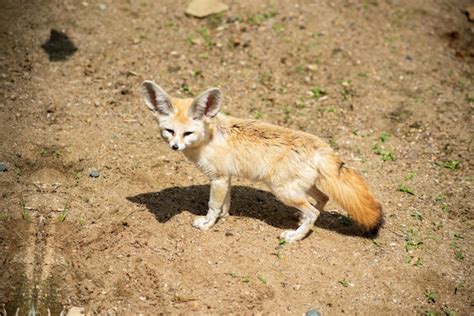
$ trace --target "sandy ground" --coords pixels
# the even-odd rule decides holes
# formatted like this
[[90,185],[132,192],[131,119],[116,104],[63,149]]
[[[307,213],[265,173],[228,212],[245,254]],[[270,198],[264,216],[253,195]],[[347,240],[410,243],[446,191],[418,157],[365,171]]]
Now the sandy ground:
[[[227,1],[231,10],[201,21],[183,14],[188,1],[4,1],[0,2],[0,160],[9,170],[0,173],[0,301],[9,315],[25,315],[33,306],[40,315],[57,315],[65,308],[84,307],[87,313],[108,315],[205,314],[302,314],[314,308],[323,315],[474,315],[473,286],[473,195],[474,25],[463,11],[470,1],[375,0],[291,1]],[[204,233],[190,226],[196,214],[205,214],[209,191],[208,180],[190,163],[160,140],[158,127],[141,101],[139,86],[144,79],[153,79],[175,96],[192,96],[211,86],[219,86],[224,94],[224,112],[236,116],[257,119],[317,134],[334,146],[348,164],[361,172],[384,207],[386,223],[377,239],[367,239],[334,203],[319,218],[313,233],[299,243],[279,246],[278,237],[282,230],[298,226],[295,211],[278,202],[262,185],[237,180],[233,183],[231,216]],[[94,168],[100,173],[97,179],[89,176]],[[59,49],[63,54],[46,54]]]

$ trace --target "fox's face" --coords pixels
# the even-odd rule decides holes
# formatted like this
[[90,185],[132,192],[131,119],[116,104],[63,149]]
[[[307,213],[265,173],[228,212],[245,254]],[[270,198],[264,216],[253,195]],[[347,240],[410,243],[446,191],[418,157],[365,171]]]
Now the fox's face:
[[220,102],[221,98],[219,89],[215,88],[208,89],[195,99],[184,99],[170,98],[163,89],[151,81],[146,81],[142,83],[145,103],[155,117],[157,118],[161,133],[162,138],[167,141],[170,147],[174,150],[182,150],[199,145],[207,136],[207,128],[209,120],[219,113],[220,107]]

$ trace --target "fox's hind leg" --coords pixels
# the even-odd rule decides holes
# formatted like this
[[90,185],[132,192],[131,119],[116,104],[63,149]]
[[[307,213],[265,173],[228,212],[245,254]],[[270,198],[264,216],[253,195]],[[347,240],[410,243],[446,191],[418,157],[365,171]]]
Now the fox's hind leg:
[[[221,215],[224,209],[228,206],[230,207],[230,178],[219,178],[211,180],[211,188],[210,193],[209,208],[208,212],[206,216],[200,216],[195,219],[193,223],[194,227],[204,230],[206,230],[213,226],[216,221]],[[228,214],[228,207],[227,212]]]
[[316,186],[312,186],[308,192],[309,195],[314,198],[317,204],[316,203],[316,207],[317,209],[322,211],[324,208],[329,199],[327,195],[320,191]]
[[278,199],[279,199],[285,204],[289,206],[297,208],[302,214],[301,222],[299,227],[295,230],[288,230],[283,232],[280,236],[283,239],[288,242],[293,242],[301,239],[305,237],[313,226],[320,213],[317,208],[316,208],[308,201],[304,192],[298,193],[300,192],[295,192],[287,187],[282,190],[273,190]]

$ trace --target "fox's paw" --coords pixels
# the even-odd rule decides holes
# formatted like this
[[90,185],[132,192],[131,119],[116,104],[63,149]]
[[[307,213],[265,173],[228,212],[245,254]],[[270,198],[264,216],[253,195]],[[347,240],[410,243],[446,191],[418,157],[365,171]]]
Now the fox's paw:
[[289,243],[291,243],[299,240],[303,237],[301,236],[299,236],[298,232],[294,230],[285,230],[279,237]]
[[193,225],[193,226],[197,228],[202,230],[206,230],[208,229],[214,224],[215,220],[214,221],[210,220],[205,216],[199,216],[194,220]]

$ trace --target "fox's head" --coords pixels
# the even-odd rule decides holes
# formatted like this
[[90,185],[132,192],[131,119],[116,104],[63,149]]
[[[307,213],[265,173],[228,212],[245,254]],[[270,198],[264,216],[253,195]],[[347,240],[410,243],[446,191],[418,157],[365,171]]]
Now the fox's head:
[[172,98],[159,86],[151,81],[144,81],[142,85],[144,97],[144,102],[158,121],[162,136],[173,150],[182,150],[198,145],[206,138],[209,121],[218,114],[221,104],[221,94],[219,88],[212,88],[207,90],[194,99],[184,99]]

